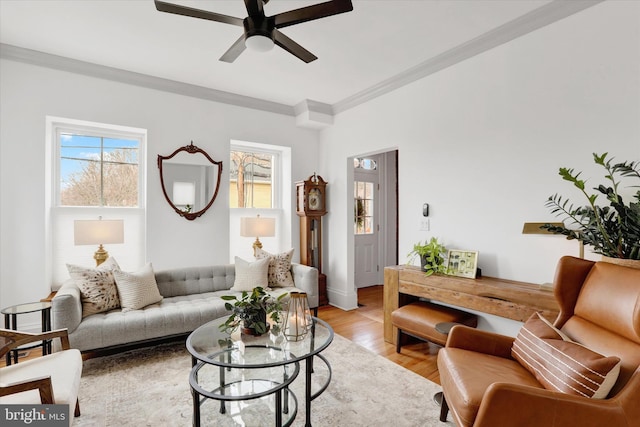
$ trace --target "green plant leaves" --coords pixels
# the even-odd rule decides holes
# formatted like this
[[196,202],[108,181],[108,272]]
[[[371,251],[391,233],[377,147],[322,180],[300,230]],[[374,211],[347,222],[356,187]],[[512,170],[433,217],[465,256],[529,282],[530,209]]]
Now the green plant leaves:
[[[548,198],[545,204],[553,214],[564,218],[566,226],[560,227],[545,224],[542,228],[556,234],[566,235],[568,239],[577,239],[590,246],[595,253],[617,258],[640,259],[640,190],[632,197],[633,201],[626,205],[618,190],[622,178],[640,179],[640,163],[637,161],[612,164],[613,158],[608,158],[608,152],[601,155],[593,153],[594,162],[606,169],[605,179],[611,182],[609,187],[601,184],[593,188],[596,193],[587,194],[585,181],[579,179],[580,173],[574,173],[574,169],[560,168],[559,173],[563,179],[571,182],[581,191],[588,201],[588,205],[576,207],[567,200],[556,194]],[[600,206],[595,203],[600,193],[609,201],[609,206]],[[631,185],[628,187],[636,187],[640,185]]]

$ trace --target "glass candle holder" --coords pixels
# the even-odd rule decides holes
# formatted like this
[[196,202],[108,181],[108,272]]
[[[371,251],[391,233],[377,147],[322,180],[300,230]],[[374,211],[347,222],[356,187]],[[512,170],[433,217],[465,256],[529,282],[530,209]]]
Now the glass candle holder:
[[292,341],[299,341],[305,338],[305,337],[312,325],[312,320],[308,303],[307,294],[302,292],[290,292],[289,304],[284,321],[284,334],[287,340]]

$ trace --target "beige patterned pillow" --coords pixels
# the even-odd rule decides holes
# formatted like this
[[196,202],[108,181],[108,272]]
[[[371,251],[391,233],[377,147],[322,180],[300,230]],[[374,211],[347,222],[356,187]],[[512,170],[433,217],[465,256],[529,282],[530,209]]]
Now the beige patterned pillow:
[[70,264],[67,264],[67,268],[70,275],[80,290],[82,306],[82,316],[83,318],[91,315],[115,309],[120,307],[120,301],[112,272],[121,270],[114,258],[110,257],[99,266],[95,268],[88,268]]
[[113,273],[120,298],[122,310],[123,312],[140,309],[152,304],[160,302],[163,298],[159,291],[151,263],[147,263],[142,269],[137,272],[132,273],[119,271]]
[[268,280],[269,287],[294,287],[294,282],[291,273],[291,261],[294,249],[278,254],[271,254],[257,247],[256,254],[256,259],[269,259]]
[[238,257],[235,257],[235,279],[233,287],[230,289],[233,291],[251,291],[256,287],[261,287],[266,289],[268,286],[268,281],[267,276],[269,265],[269,260],[267,259],[260,260],[253,262],[249,262]]

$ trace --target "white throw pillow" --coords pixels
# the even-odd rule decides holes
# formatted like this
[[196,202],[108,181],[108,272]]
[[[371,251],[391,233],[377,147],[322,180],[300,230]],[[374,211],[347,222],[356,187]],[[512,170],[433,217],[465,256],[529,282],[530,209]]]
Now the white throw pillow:
[[71,278],[74,280],[80,291],[82,306],[82,318],[121,307],[117,289],[114,281],[113,272],[120,271],[120,267],[114,258],[110,257],[96,268],[88,268],[71,264],[67,264],[67,268]]
[[266,289],[268,286],[268,279],[269,259],[267,258],[253,262],[249,262],[238,257],[235,257],[235,279],[234,284],[231,290],[236,291],[251,291],[256,287],[261,287]]
[[291,261],[294,249],[278,254],[272,254],[257,247],[256,254],[256,259],[269,259],[268,280],[268,285],[271,287],[293,287],[294,283],[291,272]]
[[151,263],[147,263],[142,269],[137,272],[132,273],[128,272],[114,271],[114,276],[120,299],[121,306],[123,312],[139,309],[155,303],[160,302],[163,298],[159,291]]

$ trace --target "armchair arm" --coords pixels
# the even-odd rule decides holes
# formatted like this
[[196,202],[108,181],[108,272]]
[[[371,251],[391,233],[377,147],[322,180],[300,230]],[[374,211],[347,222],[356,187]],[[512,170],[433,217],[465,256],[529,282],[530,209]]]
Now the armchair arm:
[[315,308],[319,306],[318,270],[316,268],[300,264],[292,263],[291,271],[295,287],[307,293],[310,308]]
[[44,376],[6,385],[0,386],[0,396],[6,396],[8,395],[36,389],[39,391],[41,402],[43,404],[55,404],[54,400],[52,384],[50,376]]
[[446,347],[453,347],[511,359],[511,348],[514,341],[513,337],[502,335],[461,325],[456,325],[451,329],[446,343]]
[[70,345],[68,335],[68,331],[65,329],[39,333],[33,333],[21,332],[5,329],[0,329],[0,337],[2,337],[2,347],[0,347],[0,357],[4,355],[11,350],[18,347],[32,342],[58,338],[61,340],[62,348],[64,350],[70,349]]
[[622,407],[615,400],[597,400],[521,385],[502,383],[494,383],[486,390],[473,427],[493,427],[497,426],[506,427],[536,426],[543,427],[562,427],[570,425],[578,425],[582,427],[592,427],[608,425],[629,425]]

